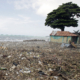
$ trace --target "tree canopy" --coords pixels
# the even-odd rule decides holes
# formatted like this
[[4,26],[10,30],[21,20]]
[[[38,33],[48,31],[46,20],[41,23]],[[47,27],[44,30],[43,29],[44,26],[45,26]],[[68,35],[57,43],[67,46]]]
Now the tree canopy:
[[59,6],[59,7],[48,14],[46,20],[45,21],[45,25],[48,26],[52,27],[53,28],[58,28],[62,30],[63,32],[65,27],[65,26],[70,27],[70,26],[77,27],[78,25],[78,20],[76,20],[75,15],[78,19],[80,16],[80,8],[77,4],[70,2],[63,4]]

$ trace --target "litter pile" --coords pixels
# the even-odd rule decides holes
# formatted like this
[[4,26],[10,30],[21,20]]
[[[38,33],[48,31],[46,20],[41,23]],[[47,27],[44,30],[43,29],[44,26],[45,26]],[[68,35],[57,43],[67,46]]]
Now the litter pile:
[[57,46],[54,42],[53,44],[48,42],[0,42],[0,80],[68,80],[72,79],[76,80],[80,80],[80,49],[74,48],[76,49],[70,48],[60,48],[60,44],[57,44]]

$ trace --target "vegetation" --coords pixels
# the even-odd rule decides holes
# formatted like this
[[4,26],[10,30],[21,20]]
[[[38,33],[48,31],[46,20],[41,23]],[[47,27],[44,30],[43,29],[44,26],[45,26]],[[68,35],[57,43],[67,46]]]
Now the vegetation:
[[59,7],[48,14],[46,20],[45,21],[45,25],[48,26],[52,27],[53,28],[58,28],[62,30],[63,32],[65,27],[65,26],[70,27],[70,26],[77,27],[78,25],[78,20],[76,20],[75,15],[78,19],[80,16],[80,8],[77,4],[70,2],[63,4],[59,6]]

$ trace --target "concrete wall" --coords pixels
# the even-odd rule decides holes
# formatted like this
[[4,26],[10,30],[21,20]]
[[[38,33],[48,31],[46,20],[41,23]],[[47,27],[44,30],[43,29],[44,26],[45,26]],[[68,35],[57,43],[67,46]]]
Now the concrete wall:
[[71,36],[68,36],[67,38],[67,42],[68,44],[71,39]]
[[71,37],[58,36],[50,36],[50,41],[52,42],[65,43],[69,43],[69,40],[71,40]]

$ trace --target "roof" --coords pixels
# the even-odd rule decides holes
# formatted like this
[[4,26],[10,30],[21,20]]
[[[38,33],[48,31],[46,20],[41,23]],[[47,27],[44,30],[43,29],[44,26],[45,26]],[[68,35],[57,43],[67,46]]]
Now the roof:
[[52,36],[50,35],[59,36],[77,36],[77,35],[72,33],[68,31],[51,31],[53,32],[49,35]]

